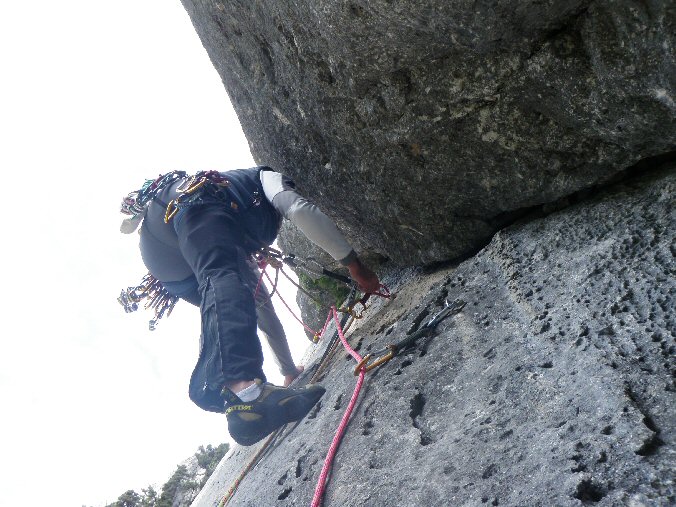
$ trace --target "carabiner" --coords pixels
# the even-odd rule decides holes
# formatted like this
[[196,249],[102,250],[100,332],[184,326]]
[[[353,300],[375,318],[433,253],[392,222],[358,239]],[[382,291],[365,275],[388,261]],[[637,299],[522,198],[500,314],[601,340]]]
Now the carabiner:
[[203,185],[207,182],[207,178],[203,176],[197,177],[199,176],[195,175],[190,177],[186,182],[182,183],[177,187],[176,191],[182,194],[189,194],[193,193]]
[[164,221],[167,225],[176,214],[179,210],[177,205],[179,201],[178,197],[169,202],[166,209],[164,219]]
[[356,304],[350,306],[337,308],[337,312],[346,313],[350,315],[353,319],[361,319],[366,308],[362,308],[360,312],[357,312],[355,309]]
[[[363,315],[367,308],[365,304],[360,301],[356,302],[352,307],[348,307],[348,311],[354,319],[362,319]],[[356,308],[357,304],[361,304],[361,309],[358,311]]]
[[445,303],[444,308],[433,317],[425,326],[427,328],[432,328],[439,324],[442,320],[451,315],[454,315],[458,313],[463,309],[466,304],[466,302],[460,299],[457,299],[450,303],[446,299]]
[[389,345],[386,347],[390,350],[385,354],[377,359],[371,364],[367,364],[370,359],[375,355],[372,353],[367,354],[357,365],[354,370],[354,375],[358,376],[363,369],[364,372],[368,372],[388,362],[396,355],[397,351],[397,347],[394,345]]

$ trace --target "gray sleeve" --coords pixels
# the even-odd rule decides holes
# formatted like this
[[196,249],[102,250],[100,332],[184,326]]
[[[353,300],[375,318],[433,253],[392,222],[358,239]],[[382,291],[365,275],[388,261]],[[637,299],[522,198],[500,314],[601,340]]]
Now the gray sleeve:
[[285,175],[268,169],[260,170],[259,176],[263,187],[264,193],[269,202],[272,203],[277,195],[281,192],[295,189],[295,184],[292,179]]
[[338,229],[333,221],[314,204],[298,194],[294,189],[293,181],[281,174],[271,171],[261,171],[260,176],[264,192],[267,198],[281,215],[296,225],[307,238],[325,251],[335,259],[345,265],[349,263],[357,257],[352,248]]

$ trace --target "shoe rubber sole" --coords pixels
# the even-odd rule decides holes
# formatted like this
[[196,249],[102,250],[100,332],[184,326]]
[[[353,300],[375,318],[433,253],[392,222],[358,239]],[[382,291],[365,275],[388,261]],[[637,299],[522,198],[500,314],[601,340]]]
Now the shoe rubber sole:
[[234,441],[240,445],[247,446],[255,444],[280,427],[288,423],[300,420],[306,415],[325,393],[325,389],[317,384],[303,389],[289,390],[272,386],[273,392],[260,401],[244,402],[228,407],[226,414],[229,432]]

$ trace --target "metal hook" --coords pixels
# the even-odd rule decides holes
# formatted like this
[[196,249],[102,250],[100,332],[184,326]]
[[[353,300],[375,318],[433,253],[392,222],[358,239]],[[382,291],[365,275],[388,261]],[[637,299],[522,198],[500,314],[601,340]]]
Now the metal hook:
[[368,372],[388,362],[396,355],[397,351],[397,347],[394,345],[387,345],[387,352],[372,363],[371,364],[367,364],[370,359],[379,353],[370,353],[365,356],[357,365],[354,370],[354,375],[358,376],[362,370]]

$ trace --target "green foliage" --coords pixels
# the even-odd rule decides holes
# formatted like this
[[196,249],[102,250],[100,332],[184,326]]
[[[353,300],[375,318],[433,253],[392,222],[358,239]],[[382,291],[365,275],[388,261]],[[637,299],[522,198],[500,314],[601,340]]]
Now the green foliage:
[[188,477],[187,467],[184,465],[179,465],[176,470],[167,482],[162,487],[161,493],[158,501],[155,507],[172,507],[173,501],[177,492],[181,487]]
[[143,493],[139,494],[133,490],[128,490],[119,497],[117,501],[105,507],[158,507],[158,498],[157,493],[151,485],[147,488],[142,490]]
[[229,443],[224,443],[215,448],[209,444],[206,448],[200,446],[198,451],[195,455],[199,466],[205,470],[205,475],[199,487],[203,487],[211,475],[222,458],[229,450]]
[[195,454],[199,468],[206,470],[203,479],[199,482],[189,473],[186,465],[179,465],[167,482],[163,485],[159,494],[152,486],[142,489],[141,495],[133,490],[129,490],[122,494],[116,502],[107,505],[106,507],[171,507],[179,491],[191,490],[195,495],[199,492],[213,472],[222,458],[229,451],[229,443],[223,443],[216,447],[211,445],[201,446]]
[[120,495],[117,501],[105,507],[141,507],[141,496],[133,490],[129,490]]
[[[334,304],[338,306],[343,303],[349,294],[350,290],[344,283],[327,276],[321,276],[315,279],[300,271],[298,274],[300,285],[307,290],[313,292],[321,292],[327,295],[331,299],[330,304]],[[320,306],[315,300],[318,307]]]
[[142,493],[140,507],[156,507],[159,500],[158,494],[152,486],[148,486],[148,488],[142,489]]

